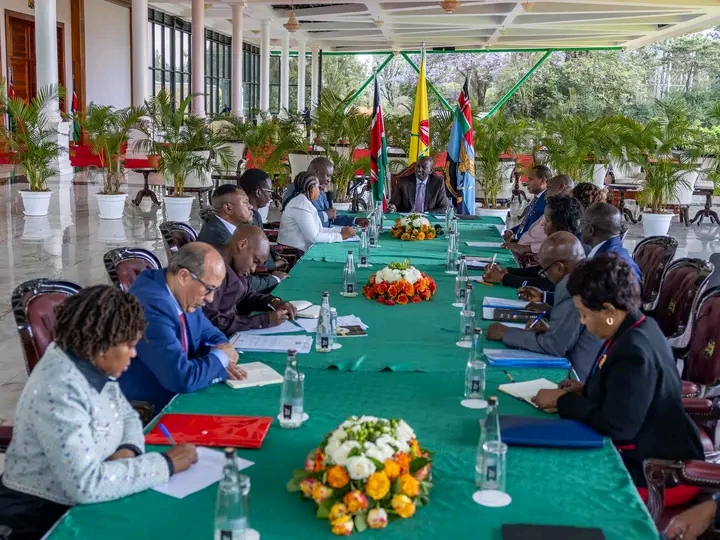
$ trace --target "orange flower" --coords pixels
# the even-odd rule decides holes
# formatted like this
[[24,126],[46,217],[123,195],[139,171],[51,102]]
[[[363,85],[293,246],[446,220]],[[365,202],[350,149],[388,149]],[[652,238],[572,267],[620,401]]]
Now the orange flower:
[[431,298],[431,294],[429,289],[425,289],[419,293],[421,298],[424,300],[428,300]]
[[383,470],[386,474],[390,480],[394,480],[396,478],[400,476],[400,468],[398,464],[393,460],[386,460],[384,463],[384,468]]
[[420,481],[425,480],[429,475],[431,467],[431,463],[430,465],[429,463],[417,471],[414,475],[415,478]]
[[363,295],[368,299],[373,299],[374,295],[374,291],[372,287],[368,286],[364,286],[363,289]]
[[427,290],[427,284],[425,279],[421,279],[416,282],[414,286],[416,292],[420,293],[426,290]]
[[408,454],[400,452],[393,459],[399,464],[400,470],[401,475],[409,473],[409,458]]
[[412,233],[413,235],[413,236],[417,237],[417,235],[421,232],[417,229],[413,229]]
[[401,236],[401,231],[396,229],[393,229],[392,232],[393,237],[397,238]]
[[408,233],[403,233],[401,236],[401,240],[406,241],[410,239],[410,234]]
[[425,239],[425,233],[423,232],[419,232],[416,238],[421,241]]
[[431,279],[428,285],[429,289],[431,294],[434,294],[436,292],[437,288],[437,286],[434,280]]
[[369,280],[369,282],[371,285],[375,285],[376,281],[376,279],[375,275],[372,275]]
[[416,509],[415,505],[411,499],[405,495],[400,494],[398,495],[394,495],[391,501],[391,506],[400,517],[404,518],[408,518],[413,516]]
[[343,500],[348,509],[350,513],[354,514],[354,513],[368,508],[368,501],[366,496],[361,491],[353,490],[345,495]]
[[316,456],[313,472],[317,472],[322,471],[325,469],[324,464],[325,455],[321,452],[319,450]]
[[407,304],[409,301],[409,299],[407,295],[403,293],[404,294],[400,294],[397,298],[397,303],[403,305]]
[[406,495],[410,497],[415,497],[420,493],[419,483],[414,477],[409,474],[405,474],[400,477],[400,483],[402,492]]
[[420,296],[418,295],[413,295],[411,298],[411,302],[414,303],[418,303],[422,301]]
[[407,233],[411,233],[412,232],[412,228],[410,226],[406,226],[405,228],[405,232]]
[[405,282],[404,287],[404,292],[409,296],[413,295],[415,293],[415,289],[413,285],[409,282]]
[[399,292],[398,288],[395,284],[391,284],[388,288],[387,293],[391,298],[393,298],[397,297]]
[[426,239],[431,240],[435,238],[436,237],[436,233],[429,231],[426,235]]
[[333,488],[341,488],[347,485],[350,480],[349,476],[346,470],[341,466],[336,465],[327,470],[327,483]]
[[410,442],[411,449],[414,456],[416,457],[420,456],[421,450],[418,442],[416,439],[412,439]]
[[386,294],[388,291],[388,286],[387,282],[384,282],[377,284],[375,289],[378,294]]

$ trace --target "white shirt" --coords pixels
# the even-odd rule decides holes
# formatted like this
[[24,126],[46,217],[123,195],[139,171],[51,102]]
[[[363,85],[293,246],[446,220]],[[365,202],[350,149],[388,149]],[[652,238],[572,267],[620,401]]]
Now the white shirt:
[[596,255],[599,250],[609,239],[598,244],[594,247],[592,249],[587,256],[587,258],[592,258]]
[[231,235],[233,235],[236,229],[236,226],[229,222],[225,220],[216,214],[217,219],[225,226]]
[[316,209],[306,195],[298,195],[288,203],[281,217],[277,243],[306,251],[315,243],[326,243],[343,242],[341,233],[328,231],[322,227],[322,223]]

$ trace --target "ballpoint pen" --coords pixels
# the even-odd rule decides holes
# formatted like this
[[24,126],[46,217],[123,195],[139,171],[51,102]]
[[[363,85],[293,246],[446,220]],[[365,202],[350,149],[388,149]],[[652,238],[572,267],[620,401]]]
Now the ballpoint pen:
[[534,327],[545,315],[545,312],[543,312],[539,314],[529,326],[528,329],[530,329]]
[[511,383],[515,383],[515,381],[514,379],[507,370],[503,370],[503,372],[508,379]]
[[167,428],[162,423],[158,423],[158,427],[165,437],[168,439],[172,446],[176,446],[176,444],[171,434]]

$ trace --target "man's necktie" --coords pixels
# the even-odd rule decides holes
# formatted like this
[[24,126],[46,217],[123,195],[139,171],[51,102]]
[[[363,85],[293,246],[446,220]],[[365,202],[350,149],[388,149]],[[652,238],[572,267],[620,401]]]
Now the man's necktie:
[[414,209],[415,212],[424,213],[425,186],[426,182],[419,182],[416,195]]
[[185,315],[184,313],[181,313],[179,317],[180,321],[181,329],[181,339],[183,350],[187,355],[188,350],[187,335]]
[[532,200],[526,213],[524,219],[523,217],[522,225],[520,229],[520,233],[524,233],[526,230],[527,225],[529,218],[533,211],[535,206],[538,199],[536,195],[533,200]]

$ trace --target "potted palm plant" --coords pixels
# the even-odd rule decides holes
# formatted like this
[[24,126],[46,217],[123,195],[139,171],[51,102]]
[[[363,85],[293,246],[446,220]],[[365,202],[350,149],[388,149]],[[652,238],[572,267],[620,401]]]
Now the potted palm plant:
[[642,213],[643,226],[646,236],[667,235],[673,214],[666,206],[678,196],[680,189],[691,189],[694,182],[690,175],[696,174],[696,162],[701,153],[695,133],[686,111],[681,107],[657,101],[660,114],[644,125],[634,119],[624,118],[621,139],[624,145],[624,162],[641,165],[646,175],[638,199],[638,204],[647,210]]
[[86,132],[92,151],[100,157],[103,174],[103,189],[96,195],[98,203],[100,219],[122,219],[127,193],[121,190],[121,185],[123,181],[125,154],[128,144],[130,132],[136,130],[143,132],[147,131],[146,124],[144,119],[145,111],[140,108],[130,107],[118,110],[111,106],[98,105],[92,102],[85,112],[81,114],[81,125]]
[[223,115],[210,123],[211,130],[219,136],[228,145],[232,152],[232,157],[230,161],[229,166],[225,173],[230,174],[234,173],[237,169],[238,164],[244,157],[246,145],[246,139],[250,130],[254,127],[252,123],[240,118]]
[[58,99],[62,93],[61,87],[53,86],[40,88],[34,98],[28,103],[17,97],[6,99],[4,82],[0,82],[0,115],[9,114],[14,122],[15,130],[10,125],[0,129],[0,139],[13,156],[14,162],[23,168],[30,186],[20,191],[26,216],[44,216],[48,215],[51,192],[47,187],[47,180],[58,173],[52,164],[65,149],[57,143],[57,131],[51,128],[49,119],[46,112],[49,106]]
[[484,195],[484,203],[483,208],[478,209],[478,215],[495,216],[506,219],[508,211],[508,203],[503,206],[498,205],[498,198],[504,188],[508,191],[512,186],[512,173],[515,167],[515,158],[511,156],[515,148],[522,144],[527,132],[527,124],[522,120],[517,120],[500,110],[494,115],[475,123],[474,128],[474,139],[476,182],[480,185]]

